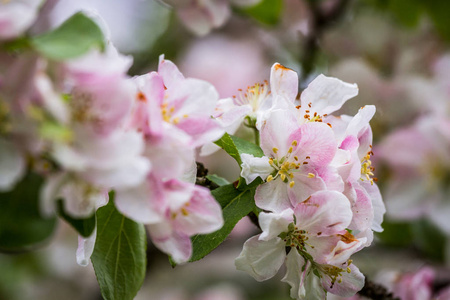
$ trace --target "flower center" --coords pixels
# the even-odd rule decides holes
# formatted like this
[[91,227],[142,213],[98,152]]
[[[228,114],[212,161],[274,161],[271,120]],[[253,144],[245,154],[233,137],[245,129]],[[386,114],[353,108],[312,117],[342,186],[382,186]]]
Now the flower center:
[[[296,109],[301,113],[299,114],[303,114],[303,119],[304,123],[313,122],[323,122],[323,117],[325,117],[328,115],[326,114],[320,115],[316,112],[313,112],[311,108],[312,108],[312,102],[308,103],[308,107],[303,110],[301,105],[296,106]],[[329,123],[325,123],[331,128],[333,126]],[[302,119],[300,116],[300,120]]]
[[[165,122],[170,123],[176,125],[180,122],[180,117],[174,117],[175,107],[168,104],[167,101],[164,101],[161,105],[161,111],[162,117]],[[188,118],[188,115],[186,114],[182,116],[184,117],[182,118]]]
[[236,105],[247,105],[249,104],[252,108],[253,112],[256,112],[264,101],[271,93],[269,90],[269,85],[267,81],[263,81],[265,82],[261,84],[259,82],[252,86],[248,86],[246,91],[244,94],[242,89],[239,89],[239,97],[233,96],[233,100]]
[[[370,158],[373,154],[372,150],[371,150],[365,155],[361,161],[361,181],[368,180],[371,184],[372,185],[379,180],[375,177],[371,177],[374,176],[375,167],[373,167]],[[372,148],[371,144],[369,148]]]
[[[281,180],[287,183],[289,182],[289,186],[292,188],[295,184],[294,177],[294,173],[298,171],[302,165],[308,164],[307,160],[311,158],[307,155],[304,160],[300,161],[298,157],[294,155],[291,159],[294,148],[298,146],[298,140],[293,140],[287,154],[281,158],[277,159],[272,157],[269,158],[269,163],[275,171],[265,179],[269,182],[280,176]],[[307,178],[313,178],[316,176],[312,173],[308,173]],[[277,154],[279,148],[273,148],[272,151]]]

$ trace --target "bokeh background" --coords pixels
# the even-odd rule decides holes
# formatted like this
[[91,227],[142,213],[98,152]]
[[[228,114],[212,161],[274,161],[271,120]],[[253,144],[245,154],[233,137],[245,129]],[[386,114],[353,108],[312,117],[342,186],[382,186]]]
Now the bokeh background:
[[[278,62],[298,72],[301,88],[305,88],[312,79],[320,73],[358,84],[359,95],[347,103],[340,113],[353,115],[365,104],[376,104],[377,112],[371,123],[374,134],[374,154],[375,173],[387,207],[383,233],[377,235],[373,245],[355,256],[355,261],[364,274],[394,291],[406,282],[417,289],[426,288],[436,294],[450,282],[450,2],[441,0],[322,0],[220,1],[225,7],[218,22],[204,25],[200,31],[181,12],[184,6],[174,1],[132,0],[49,0],[45,7],[45,17],[40,18],[32,29],[37,32],[56,27],[78,10],[88,10],[94,15],[101,15],[107,35],[120,51],[133,56],[134,62],[129,75],[137,75],[156,69],[160,53],[176,63],[185,76],[203,79],[212,83],[223,98],[238,94],[238,89],[268,79],[271,64]],[[237,226],[226,242],[203,260],[172,268],[167,258],[149,243],[147,277],[136,299],[181,300],[202,300],[289,299],[288,286],[281,283],[282,271],[273,279],[259,284],[246,274],[235,270],[234,260],[240,252],[244,241],[259,231],[249,220],[244,219]],[[10,255],[0,254],[0,300],[102,299],[92,266],[81,267],[76,264],[77,233],[61,220],[53,238],[33,252]],[[233,182],[240,175],[236,162],[220,151],[211,156],[198,158],[209,170],[209,174],[218,174]],[[246,138],[250,133],[242,127],[236,134]],[[423,270],[428,270],[431,277],[420,277]]]

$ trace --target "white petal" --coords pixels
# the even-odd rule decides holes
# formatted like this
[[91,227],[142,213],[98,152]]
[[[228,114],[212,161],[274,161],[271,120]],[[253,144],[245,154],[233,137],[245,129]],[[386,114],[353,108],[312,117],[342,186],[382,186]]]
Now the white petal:
[[259,241],[258,236],[254,236],[245,242],[241,253],[235,261],[235,265],[237,269],[248,273],[258,281],[263,281],[272,277],[276,274],[283,263],[286,256],[285,251],[285,242],[279,238],[276,238],[269,241]]
[[298,93],[298,76],[296,72],[290,69],[285,67],[278,63],[276,63],[271,67],[270,84],[272,93],[278,95],[285,97],[288,101],[294,102]]
[[259,223],[261,228],[263,232],[258,239],[262,240],[267,241],[278,236],[280,233],[288,231],[288,225],[294,221],[293,216],[294,212],[291,208],[285,210],[280,213],[267,213],[261,212],[259,216]]
[[22,153],[17,148],[14,144],[4,139],[0,139],[0,191],[6,191],[12,189],[17,182],[21,179],[25,172],[25,166],[26,168],[25,160]]
[[358,88],[356,84],[352,84],[346,83],[336,78],[320,75],[315,79],[314,79],[302,93],[301,96],[301,103],[302,107],[307,107],[310,102],[312,104],[311,111],[317,112],[321,115],[325,114],[329,114],[339,109],[348,99],[352,98],[358,94]]
[[280,212],[288,208],[292,207],[291,203],[289,199],[287,189],[288,189],[287,184],[282,181],[282,180],[278,178],[272,181],[264,183],[257,187],[255,195],[255,202],[257,206],[265,210],[276,212]]
[[159,222],[163,218],[159,212],[155,209],[151,200],[152,194],[156,194],[157,192],[149,186],[147,182],[145,182],[140,185],[132,188],[126,189],[122,189],[116,190],[115,197],[115,204],[118,210],[126,216],[135,221],[140,223],[149,224]]
[[94,249],[96,238],[96,233],[97,229],[96,226],[93,232],[89,237],[85,238],[81,236],[78,237],[78,246],[76,254],[76,257],[78,265],[83,266],[87,266],[89,263],[89,261]]
[[269,160],[267,156],[261,157],[255,157],[252,155],[243,153],[245,154],[241,154],[242,166],[241,177],[245,178],[247,185],[254,181],[257,177],[261,177],[264,181],[274,170],[269,163]]
[[60,173],[54,175],[48,176],[40,191],[40,210],[42,214],[47,217],[54,215],[55,211],[55,202],[59,195],[59,190],[62,185],[67,178],[67,173]]

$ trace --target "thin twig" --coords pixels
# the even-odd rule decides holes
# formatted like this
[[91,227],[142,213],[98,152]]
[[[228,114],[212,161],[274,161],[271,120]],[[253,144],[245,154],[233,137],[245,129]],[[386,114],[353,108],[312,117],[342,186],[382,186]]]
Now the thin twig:
[[324,32],[328,27],[336,22],[345,12],[350,0],[343,0],[337,1],[333,7],[326,11],[323,10],[320,6],[320,2],[315,0],[309,0],[307,3],[311,12],[311,22],[308,34],[304,42],[300,60],[302,67],[301,82],[304,82],[312,72],[320,49],[319,42]]

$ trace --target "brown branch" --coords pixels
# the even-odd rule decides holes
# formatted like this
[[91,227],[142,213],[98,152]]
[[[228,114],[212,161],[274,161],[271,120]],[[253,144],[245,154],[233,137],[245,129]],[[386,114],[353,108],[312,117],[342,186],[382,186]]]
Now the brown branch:
[[394,297],[392,293],[387,290],[384,286],[377,284],[371,281],[366,277],[364,287],[356,294],[375,300],[401,300],[401,299]]
[[350,0],[339,0],[329,10],[324,10],[320,5],[320,1],[310,0],[307,3],[312,14],[310,28],[303,45],[303,50],[300,61],[302,65],[301,83],[305,81],[314,69],[314,65],[320,48],[319,43],[325,30],[331,25],[335,23],[345,12]]

